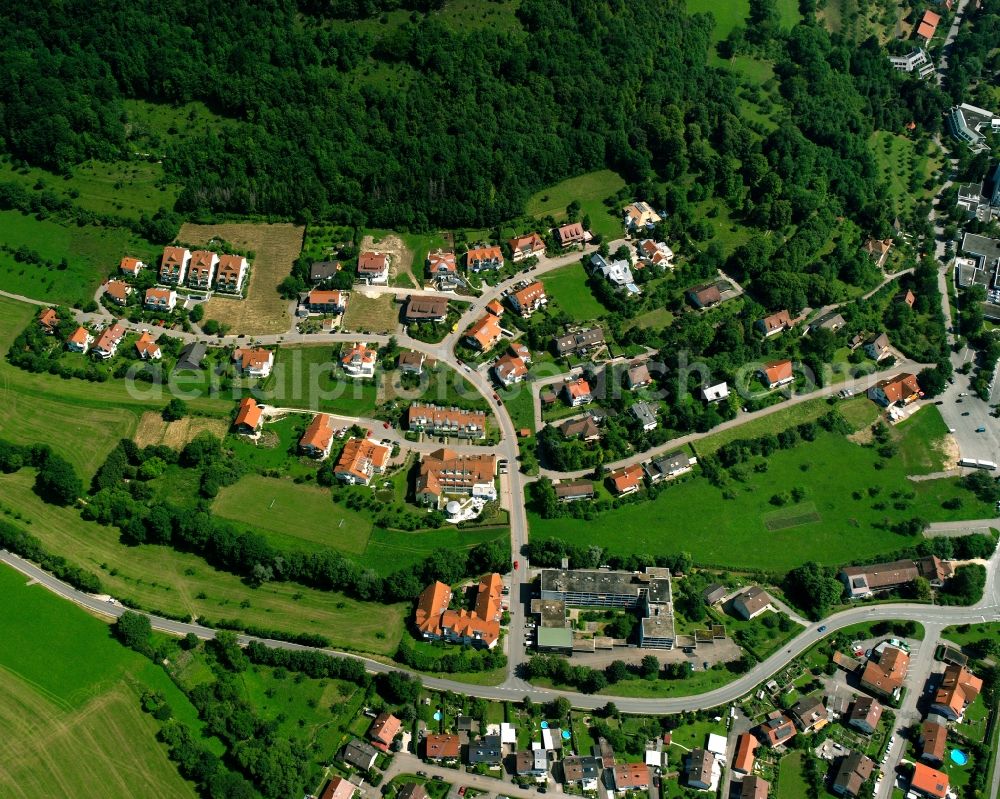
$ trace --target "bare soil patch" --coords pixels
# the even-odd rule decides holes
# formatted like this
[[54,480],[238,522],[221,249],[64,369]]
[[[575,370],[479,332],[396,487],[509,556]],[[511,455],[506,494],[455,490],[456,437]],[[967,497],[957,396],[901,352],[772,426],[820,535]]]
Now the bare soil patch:
[[226,420],[200,417],[189,417],[169,423],[163,420],[159,412],[147,411],[142,415],[134,437],[135,443],[141,447],[160,444],[175,448],[182,447],[200,433],[206,431],[220,438],[225,435],[227,428]]
[[391,235],[378,239],[369,234],[364,236],[361,243],[361,250],[373,250],[390,254],[390,284],[419,287],[420,283],[416,279],[412,270],[414,254],[405,244],[399,236]]
[[276,224],[230,223],[214,225],[201,225],[185,223],[177,236],[183,243],[207,245],[212,238],[222,238],[241,249],[254,251],[255,255],[250,264],[251,271],[245,299],[241,300],[216,295],[206,304],[205,317],[229,326],[231,333],[242,333],[258,335],[280,333],[289,329],[293,321],[288,301],[278,295],[277,286],[289,273],[302,248],[304,227],[288,223]]

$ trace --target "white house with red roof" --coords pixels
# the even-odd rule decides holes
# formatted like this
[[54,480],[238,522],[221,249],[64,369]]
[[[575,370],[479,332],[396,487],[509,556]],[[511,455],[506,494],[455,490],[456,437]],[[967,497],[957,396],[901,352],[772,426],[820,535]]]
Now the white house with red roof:
[[168,313],[174,310],[177,300],[177,292],[171,289],[153,287],[146,290],[144,300],[144,304],[147,309]]
[[248,264],[246,258],[240,255],[224,254],[219,257],[216,274],[216,287],[218,291],[229,293],[240,293],[248,270]]
[[265,378],[270,375],[274,362],[274,355],[272,351],[260,348],[238,348],[233,353],[233,360],[237,367],[240,374],[248,377]]
[[84,327],[80,326],[70,335],[66,342],[67,349],[74,352],[82,353],[86,353],[91,345],[94,341],[94,336],[87,331]]
[[120,262],[120,270],[122,273],[133,277],[137,276],[140,271],[147,266],[146,264],[137,258],[131,257],[123,257]]
[[357,273],[358,280],[367,284],[384,285],[388,284],[390,258],[388,254],[376,251],[364,251],[359,255]]
[[116,354],[118,346],[124,338],[127,330],[120,324],[116,322],[104,330],[98,338],[94,345],[93,351],[95,355],[103,360],[108,360]]
[[377,357],[377,351],[367,347],[365,342],[355,344],[341,353],[341,365],[347,375],[354,378],[373,378]]
[[185,280],[189,263],[192,257],[191,252],[185,248],[179,247],[166,247],[162,255],[159,273],[159,282],[173,284],[182,284]]
[[133,292],[133,288],[121,280],[113,279],[106,282],[104,293],[111,301],[118,305],[122,306],[126,305],[128,298]]
[[216,267],[219,262],[219,256],[214,252],[203,250],[193,252],[188,266],[188,285],[194,288],[207,289],[211,287],[215,274]]
[[135,343],[136,350],[140,358],[144,360],[160,360],[162,356],[160,348],[152,336],[148,331],[144,331]]

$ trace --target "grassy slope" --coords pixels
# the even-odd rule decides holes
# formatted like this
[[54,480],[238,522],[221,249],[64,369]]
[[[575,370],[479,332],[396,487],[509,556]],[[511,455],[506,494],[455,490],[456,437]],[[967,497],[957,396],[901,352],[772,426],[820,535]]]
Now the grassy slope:
[[0,725],[5,731],[0,747],[4,768],[0,770],[0,795],[17,799],[47,795],[123,799],[144,795],[183,799],[196,796],[192,786],[182,780],[155,739],[156,723],[139,708],[139,693],[146,688],[163,691],[178,717],[196,726],[196,711],[157,665],[109,640],[107,626],[38,587],[26,587],[23,576],[5,567],[0,572],[0,626],[5,644],[0,650],[0,665],[5,689],[0,696]]
[[552,299],[576,321],[580,322],[602,318],[607,315],[607,310],[594,296],[587,283],[587,276],[581,264],[571,264],[544,275],[541,279],[546,289],[546,294]]
[[530,198],[527,205],[527,214],[537,217],[551,215],[558,223],[566,218],[566,208],[575,200],[581,204],[580,217],[590,215],[593,233],[613,238],[621,237],[623,230],[621,219],[617,214],[610,214],[603,201],[618,192],[626,184],[620,175],[610,170],[600,170],[565,180],[537,193]]

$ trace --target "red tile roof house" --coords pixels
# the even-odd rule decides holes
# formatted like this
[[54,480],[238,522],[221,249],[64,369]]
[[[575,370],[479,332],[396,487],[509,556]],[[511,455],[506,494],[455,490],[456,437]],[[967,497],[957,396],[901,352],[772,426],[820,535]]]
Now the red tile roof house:
[[320,796],[320,799],[352,799],[358,787],[343,777],[337,776],[329,782]]
[[449,449],[443,448],[422,457],[415,485],[415,496],[419,504],[440,506],[445,497],[451,495],[473,496],[491,500],[496,499],[495,479],[497,458],[492,454],[460,455]]
[[67,349],[74,352],[82,353],[86,353],[94,340],[94,336],[81,326],[76,329],[69,337],[66,341]]
[[192,255],[187,249],[179,247],[168,247],[164,249],[159,270],[159,279],[161,283],[180,284],[184,282]]
[[794,722],[780,711],[775,710],[768,714],[768,719],[758,727],[763,741],[772,747],[780,746],[788,742],[797,732]]
[[644,472],[641,465],[635,464],[623,468],[613,472],[609,475],[609,479],[612,489],[615,494],[620,496],[629,494],[638,490],[643,484],[643,478]]
[[792,361],[788,360],[782,360],[766,364],[758,373],[765,386],[769,389],[774,389],[793,382],[794,378]]
[[952,664],[946,668],[940,685],[935,695],[931,708],[935,712],[952,721],[956,721],[962,718],[965,708],[977,698],[983,688],[983,681],[963,666]]
[[928,42],[935,36],[937,27],[941,20],[939,15],[929,10],[926,10],[916,30],[916,36],[923,39]]
[[131,257],[122,257],[120,264],[120,271],[125,274],[135,277],[147,265],[138,259]]
[[748,774],[752,773],[755,760],[755,753],[759,745],[757,740],[749,733],[743,733],[738,737],[736,751],[732,766],[732,770],[739,773]]
[[916,377],[910,373],[906,373],[882,380],[868,390],[867,394],[869,399],[885,407],[896,405],[907,405],[919,399],[922,394]]
[[898,697],[908,671],[909,661],[908,654],[894,647],[886,647],[879,656],[878,660],[869,659],[860,679],[860,686],[866,690],[881,697],[891,699]]
[[150,310],[160,311],[169,313],[173,311],[176,306],[177,298],[176,291],[169,289],[152,287],[146,290],[144,298],[144,306]]
[[687,295],[692,304],[697,308],[702,309],[714,306],[721,302],[721,292],[715,283],[694,287],[687,291]]
[[501,329],[497,317],[491,314],[486,314],[472,325],[465,334],[466,343],[483,352],[487,352],[498,343],[502,336]]
[[245,435],[253,435],[257,433],[261,427],[263,416],[261,408],[253,397],[245,397],[240,403],[237,415],[235,419],[233,427],[236,432]]
[[274,355],[272,351],[258,348],[239,348],[233,351],[233,360],[237,365],[240,374],[248,377],[265,378],[270,375],[274,362]]
[[508,242],[512,254],[511,258],[514,263],[518,262],[534,256],[538,256],[544,253],[546,248],[545,243],[541,236],[534,232],[523,236],[511,239]]
[[45,308],[39,313],[38,320],[39,325],[48,333],[53,333],[59,322],[59,318],[57,312],[52,308]]
[[565,248],[573,245],[585,243],[590,238],[580,222],[575,222],[564,225],[558,228],[555,233],[556,238],[561,247]]
[[299,441],[299,449],[302,453],[322,460],[329,456],[335,436],[335,425],[331,415],[320,413],[315,416]]
[[118,346],[124,338],[126,333],[126,329],[118,323],[114,323],[103,331],[94,345],[93,352],[96,356],[104,360],[108,360],[116,354]]
[[376,717],[368,731],[368,735],[375,747],[386,752],[402,729],[402,724],[401,720],[391,714],[383,712]]
[[338,290],[325,290],[313,289],[307,296],[306,303],[311,313],[326,314],[342,314],[346,310],[347,300],[347,294]]
[[446,289],[453,289],[457,282],[457,266],[455,252],[440,249],[435,252],[429,253],[427,258],[428,270],[431,279],[437,281],[440,287]]
[[921,759],[931,764],[941,764],[944,759],[947,743],[947,732],[946,719],[936,714],[932,714],[921,725],[919,738]]
[[486,310],[491,314],[498,318],[502,317],[505,310],[502,305],[498,300],[494,299],[489,302],[486,306]]
[[188,267],[188,285],[194,288],[207,289],[211,287],[215,274],[216,267],[219,262],[219,256],[214,252],[203,250],[193,252]]
[[156,343],[153,337],[148,331],[144,331],[135,343],[136,350],[140,358],[144,360],[157,360],[161,359],[162,355],[160,348]]
[[126,305],[129,295],[133,293],[133,288],[121,280],[112,279],[106,283],[104,293],[113,303],[122,306]]
[[536,280],[524,287],[508,295],[508,301],[512,309],[526,319],[535,311],[547,304],[547,298],[544,286],[541,282]]
[[216,289],[221,292],[237,294],[241,292],[248,269],[247,259],[241,255],[225,254],[220,256],[216,274]]
[[563,389],[567,402],[573,407],[575,407],[592,402],[593,398],[591,388],[587,380],[583,378],[578,378],[564,384]]
[[388,283],[389,275],[390,255],[376,251],[364,251],[359,255],[357,271],[357,277],[359,281],[370,285],[384,285]]
[[766,338],[779,334],[792,327],[792,323],[788,310],[783,310],[765,317],[756,322],[756,327],[763,333]]
[[473,411],[452,407],[445,407],[415,402],[407,409],[407,428],[412,431],[423,432],[433,435],[480,439],[486,436],[486,414],[481,411]]
[[502,356],[494,363],[493,368],[494,373],[498,381],[507,387],[522,381],[528,375],[528,369],[526,364],[520,357],[516,357],[508,353]]
[[504,264],[503,255],[500,246],[484,246],[482,247],[470,248],[466,254],[466,268],[470,271],[476,273],[487,271],[494,271],[502,268]]
[[343,482],[351,484],[369,485],[373,476],[383,473],[391,455],[391,449],[370,439],[351,438],[346,443],[340,455],[334,468],[334,476]]
[[949,785],[949,779],[948,775],[921,763],[916,763],[910,785],[910,791],[919,796],[928,797],[932,799],[944,799],[948,795]]
[[429,734],[424,738],[425,750],[425,759],[439,761],[457,761],[460,753],[460,740],[457,735],[449,734]]
[[358,343],[341,353],[341,364],[344,371],[348,376],[355,378],[373,378],[377,357],[377,351],[368,347],[363,343]]
[[646,239],[641,241],[637,248],[637,255],[639,263],[637,268],[641,265],[646,265],[664,268],[673,268],[674,251],[664,242],[657,242],[651,239]]
[[848,724],[870,735],[874,732],[883,713],[883,707],[877,699],[865,696],[861,696],[855,700],[848,716]]
[[613,778],[616,791],[621,792],[633,790],[646,790],[651,783],[649,767],[644,763],[624,763],[613,766]]

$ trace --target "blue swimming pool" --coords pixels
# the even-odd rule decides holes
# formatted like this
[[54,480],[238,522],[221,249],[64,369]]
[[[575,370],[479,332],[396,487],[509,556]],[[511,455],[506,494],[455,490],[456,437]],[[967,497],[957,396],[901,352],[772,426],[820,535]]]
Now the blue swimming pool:
[[962,751],[957,749],[952,749],[950,752],[950,758],[956,765],[965,765],[968,761],[968,755]]

